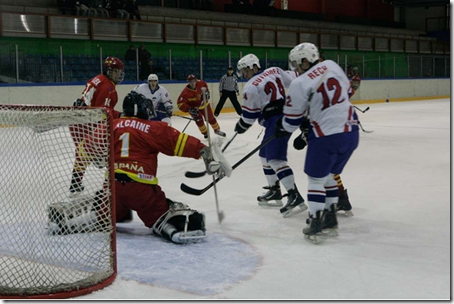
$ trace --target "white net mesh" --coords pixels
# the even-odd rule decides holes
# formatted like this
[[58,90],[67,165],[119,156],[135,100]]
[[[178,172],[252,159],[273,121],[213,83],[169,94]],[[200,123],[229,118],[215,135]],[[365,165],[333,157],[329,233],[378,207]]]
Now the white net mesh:
[[[111,121],[105,109],[38,106],[20,106],[0,105],[0,282],[0,296],[14,296],[41,295],[79,290],[99,284],[115,275],[114,238],[111,204],[111,164],[110,149]],[[82,140],[85,135],[96,140]],[[70,192],[70,185],[75,185],[72,189],[77,191]],[[91,147],[87,147],[86,142],[91,142]]]

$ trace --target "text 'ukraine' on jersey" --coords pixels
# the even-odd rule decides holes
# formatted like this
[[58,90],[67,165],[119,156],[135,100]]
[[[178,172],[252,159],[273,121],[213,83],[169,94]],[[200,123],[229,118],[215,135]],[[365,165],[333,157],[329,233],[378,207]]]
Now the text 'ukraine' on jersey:
[[163,104],[164,108],[170,106],[172,106],[172,102],[170,96],[170,95],[167,90],[163,87],[158,85],[156,90],[152,92],[151,86],[150,88],[149,84],[144,83],[139,85],[133,90],[143,95],[147,98],[151,100],[153,102],[153,106],[156,110],[157,109],[159,104]]
[[171,156],[189,157],[196,159],[200,159],[200,151],[204,146],[199,140],[175,129],[171,127],[166,123],[157,121],[151,121],[130,117],[123,117],[113,121],[114,146],[115,172],[126,174],[134,181],[149,184],[158,184],[158,180],[156,176],[157,172],[158,153],[162,153]]
[[253,76],[245,85],[243,89],[242,116],[245,122],[252,125],[260,116],[264,107],[270,103],[279,100],[283,100],[285,97],[285,87],[288,87],[292,81],[297,77],[296,73],[292,71],[285,71],[277,67],[271,67]]
[[320,137],[335,134],[354,131],[358,131],[358,119],[353,106],[348,99],[351,92],[350,82],[344,72],[339,65],[331,60],[326,60],[315,65],[292,82],[288,90],[286,102],[284,108],[284,117],[283,126],[287,131],[292,132],[298,128],[301,123],[306,111],[308,111],[311,124],[311,131],[316,137]]

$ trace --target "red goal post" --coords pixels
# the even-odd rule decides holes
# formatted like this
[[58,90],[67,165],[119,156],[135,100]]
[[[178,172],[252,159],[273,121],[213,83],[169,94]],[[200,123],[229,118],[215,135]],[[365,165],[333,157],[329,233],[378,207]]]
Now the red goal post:
[[[29,105],[0,105],[0,291],[0,299],[55,298],[67,298],[79,296],[104,288],[114,281],[117,273],[116,254],[113,151],[112,130],[112,112],[103,108],[93,108]],[[100,128],[108,132],[96,133],[96,159],[80,150],[83,145],[82,139],[95,133]],[[74,168],[83,172],[83,192],[70,194],[69,190]],[[76,152],[85,156],[76,162]]]

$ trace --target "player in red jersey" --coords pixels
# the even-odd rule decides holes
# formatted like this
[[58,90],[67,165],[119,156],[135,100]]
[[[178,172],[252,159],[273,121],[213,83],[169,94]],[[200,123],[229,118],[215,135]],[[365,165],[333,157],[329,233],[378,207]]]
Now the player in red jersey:
[[[156,115],[151,100],[133,90],[125,98],[123,104],[123,116],[113,121],[114,160],[115,164],[115,183],[116,219],[123,219],[130,209],[136,211],[146,227],[152,228],[154,233],[176,243],[187,243],[200,241],[205,236],[204,215],[194,210],[190,209],[187,205],[169,200],[158,184],[157,172],[158,166],[158,154],[162,153],[171,156],[185,157],[197,159],[202,157],[206,165],[208,174],[222,174],[223,166],[214,161],[209,148],[198,139],[185,133],[181,133],[164,122],[148,120]],[[106,157],[105,145],[96,135],[106,131],[100,127],[85,139],[80,146],[81,161],[92,158]],[[102,202],[98,202],[97,210],[102,209]]]
[[[120,112],[115,110],[114,109],[118,101],[118,95],[116,89],[116,85],[122,82],[124,78],[124,65],[121,60],[115,57],[107,57],[104,63],[104,70],[103,74],[98,75],[88,81],[82,94],[82,97],[76,100],[73,105],[75,106],[96,107],[105,107],[111,110],[114,118],[118,118],[120,116]],[[96,125],[90,124],[84,125],[74,125],[70,126],[70,132],[76,147],[76,159],[78,152],[78,146],[85,136],[92,133]],[[85,172],[85,168],[79,168],[75,162],[72,173],[72,178],[69,190],[72,195],[82,192],[85,187],[81,183]]]
[[210,94],[207,83],[205,81],[199,80],[193,75],[189,75],[187,78],[188,84],[183,90],[178,98],[177,106],[180,110],[184,112],[188,112],[192,117],[196,123],[200,131],[206,139],[208,137],[206,125],[204,121],[205,113],[205,106],[203,100],[203,95],[202,88],[206,89],[205,93],[206,95],[207,104],[206,104],[208,115],[208,121],[216,134],[225,138],[226,134],[220,130],[220,127],[214,115],[209,102]]

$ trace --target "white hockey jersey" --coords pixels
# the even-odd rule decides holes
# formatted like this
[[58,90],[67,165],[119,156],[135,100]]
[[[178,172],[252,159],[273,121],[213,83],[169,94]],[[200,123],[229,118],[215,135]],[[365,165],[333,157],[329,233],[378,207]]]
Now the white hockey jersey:
[[152,100],[154,108],[157,110],[160,103],[161,104],[165,107],[172,106],[172,101],[170,95],[167,90],[163,87],[158,85],[156,90],[152,91],[150,87],[147,83],[144,83],[139,85],[133,90],[143,95],[147,98],[151,100]]
[[243,111],[242,116],[244,121],[248,124],[252,125],[260,116],[262,109],[271,102],[279,100],[285,99],[285,87],[288,87],[293,80],[297,78],[297,73],[293,71],[285,71],[277,67],[271,67],[253,76],[246,84],[243,89],[242,106]]
[[317,64],[311,68],[292,82],[289,88],[284,109],[283,127],[290,132],[295,131],[301,123],[305,112],[309,110],[309,116],[313,132],[316,137],[319,137],[358,130],[358,119],[353,106],[349,100],[349,93],[352,89],[348,78],[338,64],[331,60],[326,60]]

